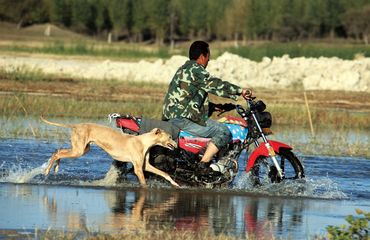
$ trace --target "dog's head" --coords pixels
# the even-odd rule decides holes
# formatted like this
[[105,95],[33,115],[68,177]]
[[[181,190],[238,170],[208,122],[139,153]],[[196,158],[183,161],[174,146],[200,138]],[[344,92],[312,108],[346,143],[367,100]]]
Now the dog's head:
[[164,130],[157,128],[153,128],[155,129],[151,130],[151,133],[155,135],[156,139],[156,145],[159,145],[167,148],[173,150],[177,147],[177,143],[172,139],[171,135],[164,131]]

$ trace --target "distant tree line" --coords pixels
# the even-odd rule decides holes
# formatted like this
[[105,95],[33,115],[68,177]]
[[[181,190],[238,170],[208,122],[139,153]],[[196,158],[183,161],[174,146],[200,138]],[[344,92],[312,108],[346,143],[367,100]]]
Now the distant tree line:
[[315,38],[352,38],[364,41],[367,45],[370,32],[370,0],[0,0],[0,21],[7,21],[16,22],[21,27],[37,23],[51,23],[68,28],[74,31],[103,38],[111,34],[114,40],[124,40],[133,42],[154,41],[160,44],[172,42],[176,40],[191,40],[197,38],[212,40],[233,40],[237,41],[260,40],[290,41]]

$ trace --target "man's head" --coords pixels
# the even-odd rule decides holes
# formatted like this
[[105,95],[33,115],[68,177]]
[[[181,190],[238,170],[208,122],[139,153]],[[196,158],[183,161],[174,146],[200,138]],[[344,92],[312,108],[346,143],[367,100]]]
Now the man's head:
[[205,67],[207,67],[210,55],[209,44],[203,41],[196,41],[192,43],[189,50],[189,59],[192,60],[196,60],[197,62]]

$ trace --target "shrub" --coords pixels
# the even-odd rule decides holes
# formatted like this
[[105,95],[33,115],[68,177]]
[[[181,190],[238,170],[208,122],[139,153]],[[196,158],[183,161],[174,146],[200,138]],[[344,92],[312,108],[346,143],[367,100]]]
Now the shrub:
[[356,208],[356,212],[358,215],[362,215],[362,217],[357,217],[356,219],[353,215],[348,215],[345,220],[349,223],[349,227],[344,224],[340,227],[336,226],[330,226],[326,227],[328,234],[328,238],[331,239],[345,240],[354,239],[370,239],[370,229],[369,227],[370,213],[363,212],[362,210]]

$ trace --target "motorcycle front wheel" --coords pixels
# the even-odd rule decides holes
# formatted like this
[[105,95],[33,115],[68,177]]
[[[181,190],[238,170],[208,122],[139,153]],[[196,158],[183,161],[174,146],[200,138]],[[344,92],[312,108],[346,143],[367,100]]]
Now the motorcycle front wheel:
[[274,183],[276,183],[287,180],[293,180],[297,179],[304,178],[304,170],[302,165],[300,161],[291,150],[287,149],[282,149],[278,152],[276,152],[276,158],[284,174],[284,178],[279,178],[277,169],[269,157],[262,156],[258,157],[252,169],[251,170],[251,174],[252,182],[254,186],[263,185]]

